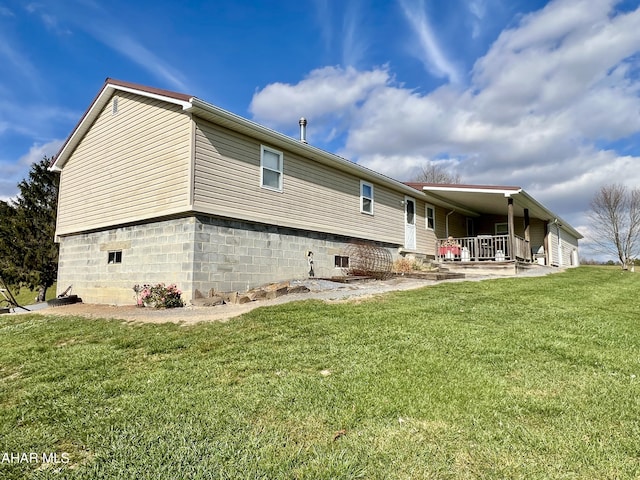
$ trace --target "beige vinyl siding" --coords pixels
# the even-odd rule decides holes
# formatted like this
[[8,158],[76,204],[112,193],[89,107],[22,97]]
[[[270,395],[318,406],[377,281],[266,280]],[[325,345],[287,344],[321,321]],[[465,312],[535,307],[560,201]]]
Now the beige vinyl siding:
[[70,157],[61,172],[57,235],[61,235],[156,217],[189,210],[191,141],[191,118],[177,106],[123,92],[118,92],[118,114],[112,115],[112,101],[108,103]]
[[[467,236],[466,217],[458,212],[454,212],[447,217],[451,210],[440,206],[435,206],[435,234],[438,239],[445,239],[447,236],[447,220],[448,222],[448,236],[452,236],[456,238],[462,238]],[[435,253],[435,244],[434,242],[433,249]]]
[[[198,118],[196,130],[194,204],[195,211],[233,218],[368,239],[372,239],[402,245],[404,241],[404,193],[396,192],[369,179],[363,179],[374,185],[374,215],[360,213],[360,178],[284,151],[284,172],[282,193],[264,188],[260,186],[260,143],[250,138]],[[265,143],[265,147],[280,148]]]
[[[435,255],[435,250],[436,236],[434,231],[426,228],[426,201],[416,199],[416,222],[417,240],[416,238],[417,251],[429,255]],[[433,204],[430,205],[435,208]]]

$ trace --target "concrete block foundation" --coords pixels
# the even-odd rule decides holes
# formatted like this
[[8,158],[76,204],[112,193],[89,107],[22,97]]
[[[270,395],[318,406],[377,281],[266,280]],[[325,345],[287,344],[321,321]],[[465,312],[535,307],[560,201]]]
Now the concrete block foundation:
[[[183,292],[183,299],[187,302],[194,298],[196,290],[206,295],[212,288],[218,291],[244,291],[270,282],[307,278],[309,274],[308,252],[312,252],[314,273],[318,277],[329,277],[343,274],[342,269],[335,267],[335,255],[339,255],[354,239],[330,234],[196,215],[67,236],[60,238],[60,255],[58,277],[58,294],[73,284],[73,291],[87,303],[116,304],[135,304],[133,286],[137,284],[175,283]],[[389,249],[394,259],[398,256],[398,245],[379,245]]]

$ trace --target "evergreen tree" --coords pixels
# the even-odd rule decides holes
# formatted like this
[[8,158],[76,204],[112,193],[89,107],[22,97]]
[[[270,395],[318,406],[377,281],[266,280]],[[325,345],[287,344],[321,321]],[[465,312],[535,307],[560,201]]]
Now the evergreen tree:
[[18,276],[13,260],[15,252],[12,247],[16,242],[15,227],[14,229],[16,210],[12,205],[4,201],[0,201],[0,276],[6,283],[14,285],[18,283]]
[[32,165],[28,178],[20,182],[18,186],[20,192],[14,202],[0,204],[0,210],[3,220],[0,224],[0,267],[2,275],[7,283],[26,286],[38,290],[38,301],[44,301],[47,289],[55,282],[57,276],[58,254],[58,245],[54,242],[57,209],[58,179],[56,174],[48,170],[51,160],[45,156],[41,161]]

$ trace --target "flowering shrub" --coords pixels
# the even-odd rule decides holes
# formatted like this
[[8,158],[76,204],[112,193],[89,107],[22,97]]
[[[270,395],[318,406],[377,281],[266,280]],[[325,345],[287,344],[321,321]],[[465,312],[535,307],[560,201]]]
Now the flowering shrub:
[[135,295],[137,305],[141,307],[148,306],[158,308],[168,308],[183,307],[184,303],[181,297],[182,292],[174,283],[166,287],[163,282],[153,286],[148,284],[140,285],[135,285],[133,288]]

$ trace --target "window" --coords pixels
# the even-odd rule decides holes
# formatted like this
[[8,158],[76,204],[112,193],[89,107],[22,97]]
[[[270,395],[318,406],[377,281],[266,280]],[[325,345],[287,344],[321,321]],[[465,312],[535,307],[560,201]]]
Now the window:
[[122,252],[123,251],[120,250],[116,251],[109,251],[108,254],[108,264],[117,264],[122,263]]
[[336,268],[348,268],[349,266],[349,258],[348,256],[344,256],[336,255],[334,258],[334,264]]
[[263,146],[261,148],[261,187],[281,192],[283,189],[283,153]]
[[361,213],[365,213],[373,215],[374,194],[374,190],[373,185],[363,181],[360,181],[360,208]]
[[429,230],[435,230],[435,208],[431,205],[426,204],[426,208],[425,212],[426,228]]
[[475,236],[474,220],[471,218],[467,217],[466,219],[466,223],[467,237],[471,237]]
[[508,235],[508,223],[496,223],[495,226],[495,234],[498,235]]

